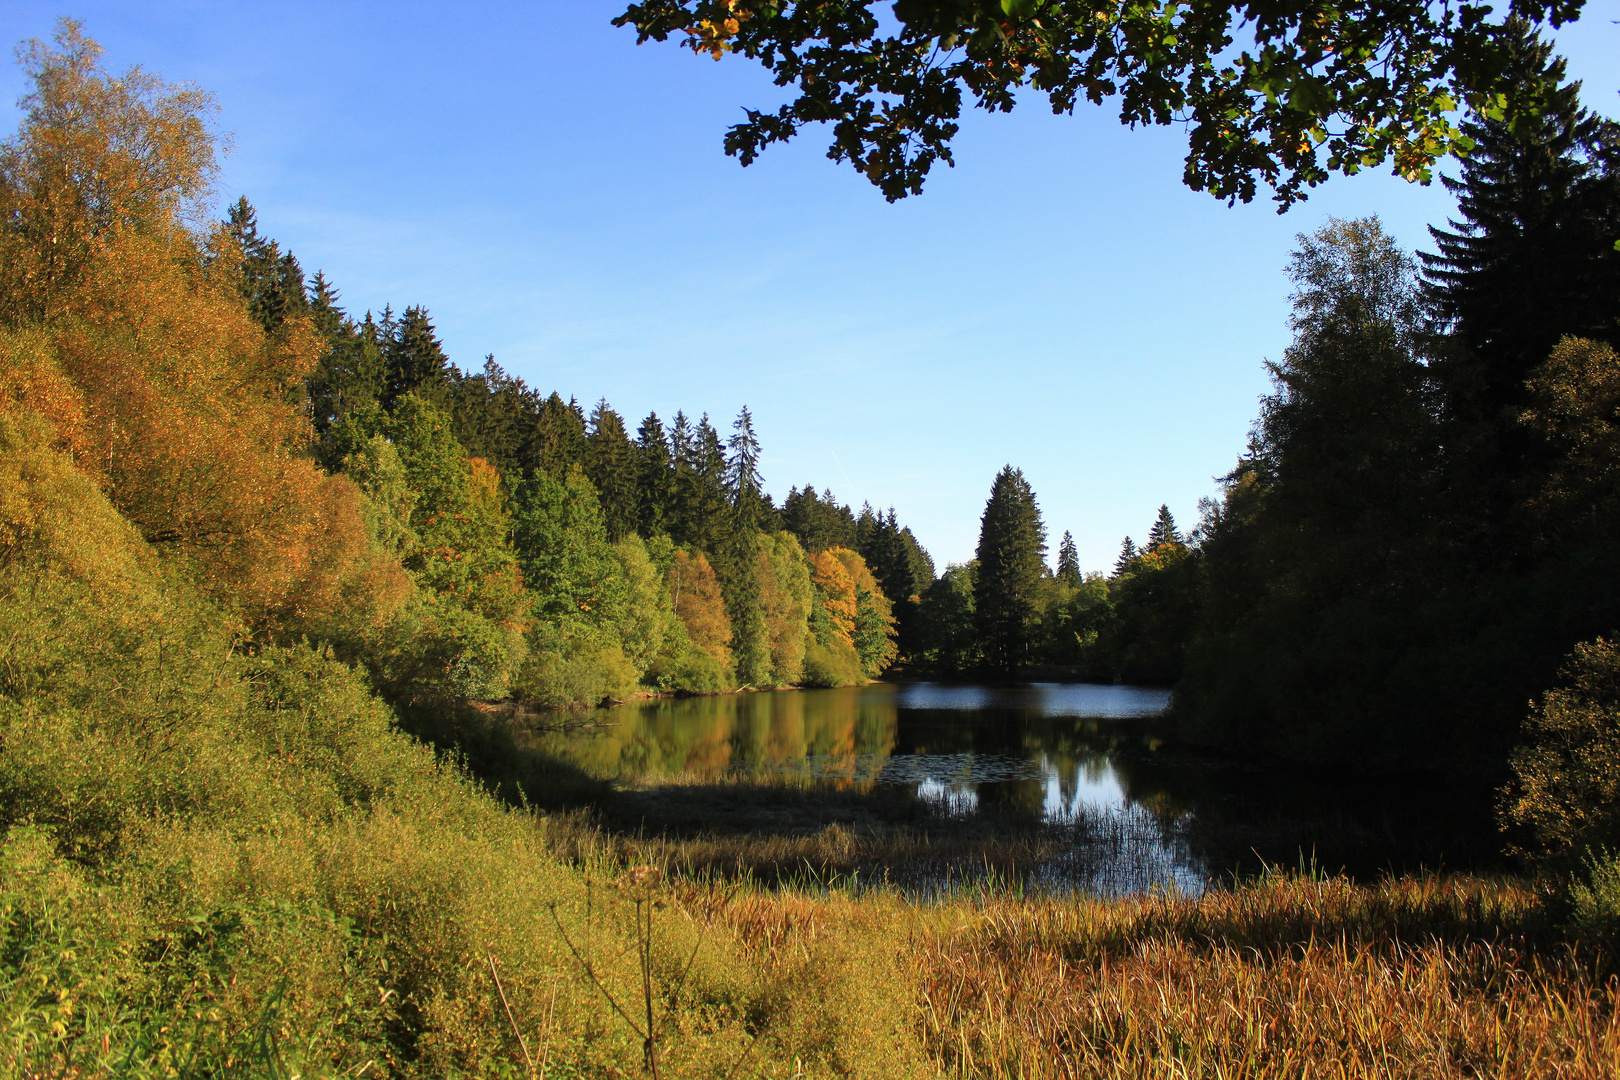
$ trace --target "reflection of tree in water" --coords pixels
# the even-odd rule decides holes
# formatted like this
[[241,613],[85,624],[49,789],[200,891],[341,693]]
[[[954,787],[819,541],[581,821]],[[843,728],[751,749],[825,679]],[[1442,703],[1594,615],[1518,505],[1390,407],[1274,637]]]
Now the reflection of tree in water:
[[833,690],[768,692],[649,702],[596,711],[585,718],[608,726],[567,733],[533,733],[537,749],[575,763],[596,775],[628,779],[763,774],[804,789],[897,795],[908,790],[929,807],[922,813],[972,816],[984,828],[1005,836],[1067,826],[1077,837],[1074,856],[1101,865],[1080,848],[1120,851],[1121,866],[1163,869],[1143,853],[1222,871],[1254,869],[1259,859],[1293,866],[1303,851],[1331,869],[1369,870],[1398,863],[1477,865],[1494,849],[1487,802],[1419,784],[1389,791],[1363,781],[1336,784],[1319,773],[1221,764],[1162,749],[1151,720],[1051,716],[984,692],[971,708],[899,708],[895,687],[877,686]]
[[598,710],[586,717],[594,726],[568,732],[548,732],[533,736],[538,747],[601,776],[627,778],[719,774],[741,763],[794,761],[811,756],[888,756],[894,744],[895,714],[891,693],[872,693],[873,688],[847,688],[834,690],[764,692],[657,701]]

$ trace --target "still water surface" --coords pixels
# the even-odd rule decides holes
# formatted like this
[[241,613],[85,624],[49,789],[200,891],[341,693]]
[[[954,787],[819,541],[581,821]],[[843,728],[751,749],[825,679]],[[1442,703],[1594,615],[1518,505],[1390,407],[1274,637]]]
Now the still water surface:
[[1302,861],[1367,875],[1383,869],[1477,865],[1494,846],[1481,829],[1485,804],[1476,793],[1408,782],[1380,787],[1327,774],[1202,759],[1177,750],[1163,737],[1159,719],[1169,705],[1169,691],[1093,684],[1039,684],[1014,688],[903,682],[832,690],[778,691],[635,703],[594,711],[584,728],[543,736],[547,749],[594,774],[644,786],[713,778],[803,785],[846,792],[903,790],[940,820],[981,819],[1064,837],[1060,854],[1029,873],[1031,884],[1113,894],[1163,888],[1197,891],[1222,876],[1256,870],[1262,862],[1294,867]]

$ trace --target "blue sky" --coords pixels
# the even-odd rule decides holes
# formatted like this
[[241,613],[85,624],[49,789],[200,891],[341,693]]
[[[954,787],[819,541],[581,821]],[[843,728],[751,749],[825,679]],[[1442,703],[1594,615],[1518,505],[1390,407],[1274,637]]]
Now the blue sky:
[[[263,229],[336,282],[350,310],[427,305],[453,361],[476,368],[487,353],[534,386],[592,403],[605,396],[632,426],[649,411],[709,413],[723,430],[747,403],[764,443],[763,473],[773,494],[810,480],[848,502],[894,507],[940,564],[971,558],[990,481],[1005,462],[1021,467],[1037,492],[1052,540],[1072,529],[1084,569],[1108,569],[1125,533],[1142,539],[1163,501],[1185,526],[1238,454],[1267,383],[1262,363],[1287,347],[1288,283],[1283,272],[1294,237],[1333,216],[1378,215],[1405,246],[1418,247],[1453,208],[1447,194],[1375,173],[1333,180],[1282,217],[1265,201],[1233,208],[1180,186],[1184,139],[1179,129],[1125,130],[1107,107],[1054,118],[1037,97],[1009,116],[968,115],[956,145],[957,168],[937,169],[922,197],[890,205],[856,173],[824,159],[825,137],[817,131],[744,169],[720,151],[723,132],[745,106],[772,106],[782,94],[748,61],[699,59],[672,44],[640,46],[608,22],[624,5],[615,2],[425,3],[9,2],[0,9],[0,36],[47,37],[58,14],[78,17],[118,69],[133,64],[213,91],[236,148],[226,160],[221,195],[253,200]],[[1558,36],[1589,106],[1620,116],[1620,0],[1588,0],[1585,18]],[[23,80],[13,67],[0,74],[8,130]]]

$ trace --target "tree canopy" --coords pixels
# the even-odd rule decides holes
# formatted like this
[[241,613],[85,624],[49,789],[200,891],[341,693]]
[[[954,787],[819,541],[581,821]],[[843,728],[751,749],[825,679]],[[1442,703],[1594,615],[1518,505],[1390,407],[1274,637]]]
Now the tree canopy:
[[1284,210],[1333,172],[1348,174],[1389,162],[1406,179],[1428,182],[1439,157],[1466,153],[1473,143],[1455,118],[1461,107],[1492,119],[1522,120],[1539,114],[1551,90],[1544,80],[1523,79],[1510,60],[1525,20],[1559,26],[1579,16],[1585,0],[1517,0],[1500,19],[1484,3],[1390,0],[897,0],[888,19],[873,0],[643,0],[630,4],[614,25],[636,27],[639,43],[678,35],[689,49],[719,59],[729,52],[758,61],[798,96],[772,113],[753,109],[725,135],[725,151],[749,165],[766,146],[792,138],[808,124],[832,124],[830,159],[849,162],[893,201],[918,192],[935,162],[950,164],[965,95],[986,111],[1009,112],[1025,88],[1045,94],[1054,113],[1071,113],[1079,102],[1118,102],[1121,121],[1129,126],[1183,124],[1190,132],[1184,182],[1221,199],[1249,201],[1264,183]]

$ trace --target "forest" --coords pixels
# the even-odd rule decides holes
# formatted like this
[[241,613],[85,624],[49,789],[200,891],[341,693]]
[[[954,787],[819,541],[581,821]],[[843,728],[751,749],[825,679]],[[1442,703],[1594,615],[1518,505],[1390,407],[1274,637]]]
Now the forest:
[[652,412],[631,432],[604,398],[589,409],[533,390],[490,358],[471,375],[448,360],[423,306],[351,318],[323,273],[308,281],[295,255],[260,233],[256,212],[244,196],[229,210],[217,258],[267,341],[305,340],[309,361],[295,392],[309,421],[312,462],[327,476],[345,478],[356,487],[368,545],[397,567],[407,585],[385,624],[326,629],[321,635],[396,697],[517,698],[555,706],[621,699],[639,691],[701,693],[748,687],[849,685],[881,674],[895,658],[897,637],[934,571],[909,528],[865,505],[858,515],[812,485],[792,489],[779,508],[763,489],[760,442],[746,406],[723,438],[705,413],[695,421],[678,411],[668,426]]
[[1616,625],[1617,413],[1620,372],[1620,128],[1585,109],[1551,49],[1526,31],[1516,56],[1523,78],[1557,86],[1553,106],[1531,126],[1479,117],[1465,125],[1475,148],[1446,183],[1457,198],[1457,218],[1431,230],[1432,251],[1406,252],[1375,218],[1329,222],[1301,240],[1291,259],[1293,344],[1269,368],[1273,385],[1240,456],[1185,536],[1163,507],[1141,546],[1128,537],[1111,572],[1081,575],[1065,533],[1054,573],[1045,566],[1046,535],[1032,491],[1016,469],[995,479],[975,562],[950,568],[921,598],[916,659],[948,671],[1068,671],[1094,678],[1174,685],[1178,735],[1227,752],[1321,761],[1352,757],[1369,770],[1424,767],[1504,781],[1530,703],[1583,667]]
[[[1052,567],[1036,492],[1011,464],[992,479],[975,560],[940,573],[894,510],[855,509],[808,483],[773,501],[749,410],[723,431],[704,413],[640,420],[532,389],[488,358],[477,372],[450,363],[424,306],[348,313],[336,286],[269,237],[245,198],[220,215],[213,99],[137,68],[117,75],[75,21],[62,20],[53,43],[24,44],[22,120],[0,152],[0,1067],[16,1077],[1073,1076],[1611,1076],[1620,1040],[1620,650],[1610,641],[1620,592],[1613,552],[1620,496],[1620,130],[1584,109],[1552,51],[1525,26],[1513,61],[1558,91],[1539,119],[1473,117],[1457,179],[1458,216],[1411,256],[1373,219],[1327,222],[1293,253],[1293,335],[1245,449],[1187,532],[1164,505],[1108,572],[1083,572],[1067,532]],[[1173,733],[1203,753],[1456,772],[1499,787],[1501,820],[1518,872],[1349,879],[1303,861],[1196,895],[1066,896],[984,877],[930,899],[807,871],[770,881],[656,855],[656,821],[619,830],[602,813],[610,783],[522,750],[469,706],[517,700],[566,710],[631,696],[860,685],[887,672],[980,679],[1081,678],[1174,686]],[[800,793],[716,783],[715,799],[781,810]],[[836,826],[759,845],[845,852],[860,840]],[[907,819],[913,851],[949,823]]]

